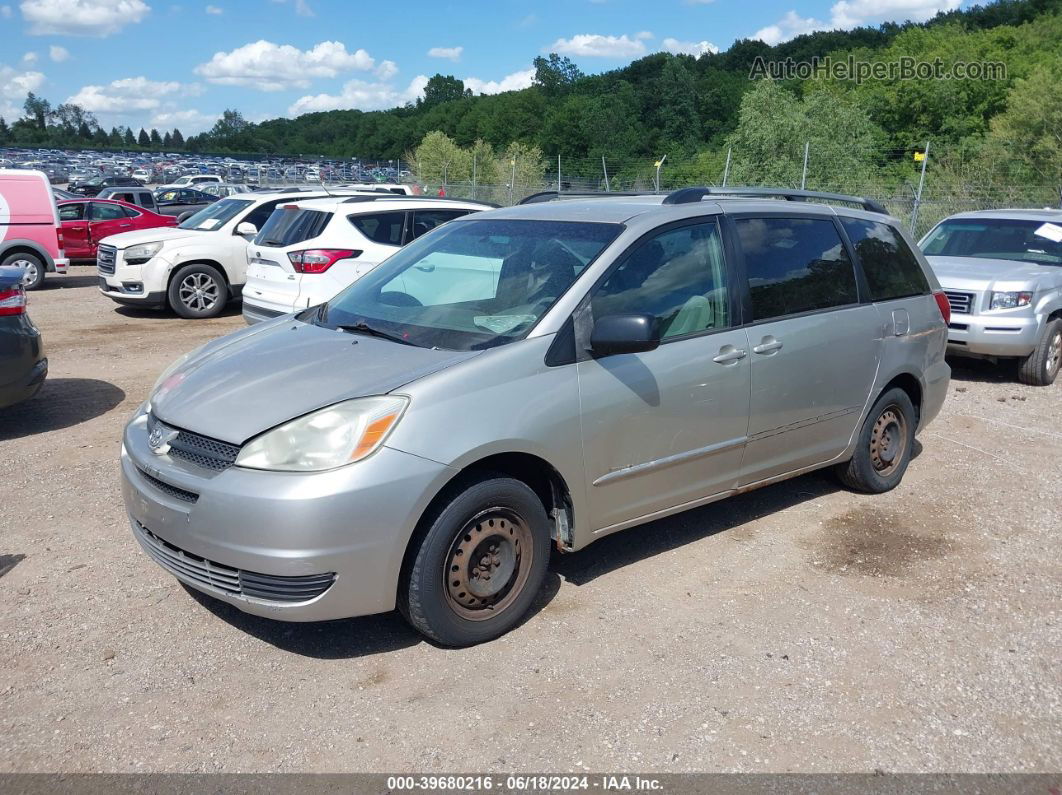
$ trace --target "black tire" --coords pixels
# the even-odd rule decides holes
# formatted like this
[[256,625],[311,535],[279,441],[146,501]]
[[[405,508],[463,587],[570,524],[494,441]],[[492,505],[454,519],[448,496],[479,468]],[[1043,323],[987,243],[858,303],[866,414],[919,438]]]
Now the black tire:
[[[519,623],[530,607],[545,578],[550,550],[549,521],[540,498],[524,483],[508,477],[490,474],[456,485],[433,513],[424,517],[424,533],[414,538],[399,590],[399,609],[410,624],[426,637],[444,646],[465,647],[500,637]],[[488,573],[476,574],[482,566]]]
[[175,313],[182,317],[190,319],[200,319],[214,317],[221,313],[229,299],[228,286],[220,272],[211,265],[196,263],[183,266],[176,271],[171,279],[167,294],[168,303]]
[[39,289],[43,284],[47,267],[38,255],[30,253],[14,253],[4,258],[0,266],[19,266],[27,268],[27,273],[22,284],[26,291]]
[[1019,363],[1018,378],[1022,383],[1035,386],[1049,386],[1054,382],[1062,364],[1062,320],[1056,319],[1046,324],[1034,351]]
[[892,388],[885,392],[876,402],[869,413],[859,434],[855,452],[851,459],[834,469],[844,485],[853,490],[868,493],[883,493],[896,487],[901,481],[911,459],[917,422],[917,412],[908,394],[900,388]]

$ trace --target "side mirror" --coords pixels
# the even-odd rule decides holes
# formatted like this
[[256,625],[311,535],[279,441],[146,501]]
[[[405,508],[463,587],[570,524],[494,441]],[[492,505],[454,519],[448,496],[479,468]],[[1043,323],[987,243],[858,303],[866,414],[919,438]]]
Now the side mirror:
[[590,346],[594,355],[600,357],[619,354],[645,352],[653,350],[659,346],[660,341],[655,328],[656,324],[654,316],[647,314],[618,314],[603,317],[596,321],[591,333]]
[[246,238],[257,236],[258,231],[257,227],[252,223],[245,221],[238,224],[235,231],[236,234]]

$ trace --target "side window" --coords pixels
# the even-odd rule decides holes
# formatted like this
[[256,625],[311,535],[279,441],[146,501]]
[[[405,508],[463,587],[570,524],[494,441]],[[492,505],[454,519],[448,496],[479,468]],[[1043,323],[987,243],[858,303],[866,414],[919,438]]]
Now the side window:
[[929,285],[919,263],[903,239],[889,225],[855,218],[841,218],[842,223],[852,243],[867,280],[873,301],[882,301],[925,294],[929,293]]
[[59,211],[60,221],[69,221],[80,220],[84,218],[84,213],[85,207],[84,203],[72,203],[60,207]]
[[102,221],[124,219],[126,216],[121,206],[116,204],[107,204],[100,202],[92,202],[89,211],[89,220],[94,221]]
[[254,225],[257,230],[261,230],[266,222],[269,218],[274,210],[282,201],[276,201],[263,204],[251,211],[247,216],[242,219],[242,222],[248,222]]
[[131,207],[121,207],[124,214],[127,218],[136,218],[142,214],[135,210]]
[[657,317],[659,335],[664,339],[726,327],[730,324],[727,280],[722,245],[717,223],[712,222],[674,228],[638,244],[615,271],[610,274],[591,299],[592,312],[595,319],[614,314],[646,313]]
[[414,210],[413,215],[413,221],[410,239],[416,239],[440,225],[454,219],[469,214],[469,210]]
[[161,201],[171,202],[176,201],[180,191],[171,189],[164,192],[158,196],[158,200]]
[[753,321],[759,321],[809,311],[853,304],[857,302],[857,287],[852,263],[832,221],[826,219],[766,218],[742,218],[735,221],[743,253],[752,303]]
[[347,216],[350,223],[367,238],[374,242],[386,245],[401,246],[405,216],[405,212],[399,211],[370,214],[362,214]]

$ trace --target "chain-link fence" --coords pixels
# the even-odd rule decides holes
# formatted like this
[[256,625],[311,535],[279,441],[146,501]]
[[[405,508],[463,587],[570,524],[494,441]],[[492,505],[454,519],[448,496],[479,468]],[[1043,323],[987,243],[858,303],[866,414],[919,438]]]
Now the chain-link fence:
[[[577,159],[554,158],[539,165],[540,177],[503,183],[425,181],[418,185],[426,193],[511,205],[537,192],[557,191],[573,193],[638,192],[666,192],[689,186],[733,187],[743,185],[800,188],[861,196],[879,201],[918,238],[941,219],[958,212],[999,208],[1062,207],[1062,180],[1013,166],[1008,169],[1006,178],[960,148],[937,150],[923,143],[916,147],[858,153],[843,166],[831,167],[831,163],[818,161],[813,147],[799,147],[800,158],[779,169],[779,163],[748,163],[735,151],[708,153],[686,160],[612,159],[604,157]],[[782,176],[769,182],[747,177],[767,173]]]

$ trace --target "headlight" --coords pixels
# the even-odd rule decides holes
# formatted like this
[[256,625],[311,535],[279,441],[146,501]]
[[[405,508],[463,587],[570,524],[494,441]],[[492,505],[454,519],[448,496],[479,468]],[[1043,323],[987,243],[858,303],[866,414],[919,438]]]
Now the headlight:
[[993,292],[991,296],[990,309],[1006,309],[1026,306],[1031,303],[1032,292]]
[[408,404],[408,398],[393,396],[378,396],[347,401],[317,411],[287,423],[263,434],[244,446],[235,462],[237,466],[255,469],[283,471],[320,471],[336,468],[365,458],[378,448],[398,421]]
[[163,244],[162,242],[156,242],[132,246],[126,250],[124,259],[125,263],[134,265],[145,263],[155,256],[161,248]]

